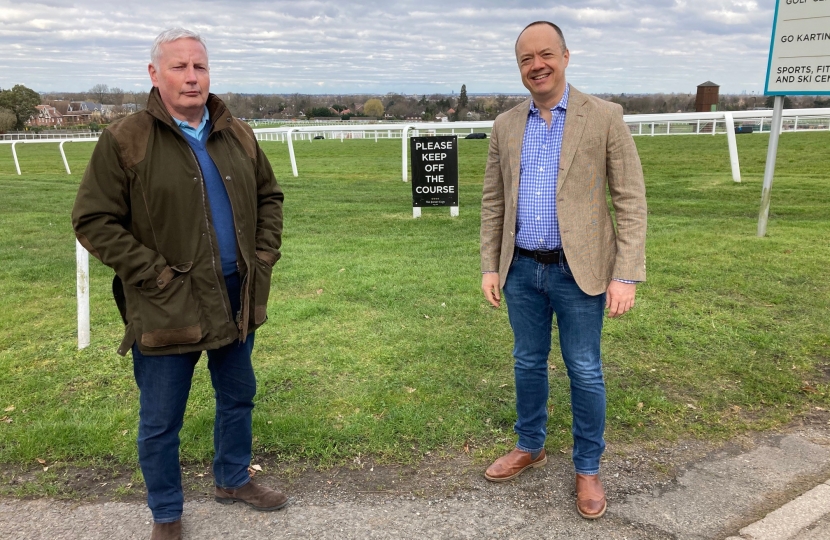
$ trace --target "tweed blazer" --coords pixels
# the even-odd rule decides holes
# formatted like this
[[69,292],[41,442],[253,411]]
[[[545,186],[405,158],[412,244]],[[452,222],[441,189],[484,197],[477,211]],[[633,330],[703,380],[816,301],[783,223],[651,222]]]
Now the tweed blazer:
[[[595,296],[604,292],[612,278],[636,281],[645,281],[645,245],[647,210],[642,168],[634,141],[624,121],[621,106],[583,93],[571,86],[562,142],[556,196],[558,218],[564,252],[576,282],[585,293]],[[492,130],[484,180],[481,214],[481,271],[498,271],[502,288],[514,256],[522,146],[530,105],[529,99],[497,117]],[[607,200],[610,194],[616,220],[616,229]]]

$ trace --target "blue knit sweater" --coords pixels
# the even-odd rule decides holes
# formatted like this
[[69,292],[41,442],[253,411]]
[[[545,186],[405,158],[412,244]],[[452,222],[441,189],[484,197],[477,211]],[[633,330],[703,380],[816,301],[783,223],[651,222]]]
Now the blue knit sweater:
[[220,173],[207,151],[206,145],[210,129],[210,123],[202,131],[200,139],[196,139],[183,130],[185,138],[196,155],[204,180],[210,205],[213,224],[217,239],[220,253],[223,275],[227,276],[238,271],[237,258],[237,243],[231,203]]

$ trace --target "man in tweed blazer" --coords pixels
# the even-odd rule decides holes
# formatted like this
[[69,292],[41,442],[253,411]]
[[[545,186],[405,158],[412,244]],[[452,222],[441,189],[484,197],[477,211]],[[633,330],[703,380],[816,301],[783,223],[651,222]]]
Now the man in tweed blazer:
[[[605,493],[598,476],[600,458],[604,450],[605,393],[600,354],[600,340],[605,308],[609,317],[619,317],[633,307],[637,283],[645,280],[646,199],[642,169],[635,145],[623,118],[621,106],[581,93],[564,79],[570,55],[560,28],[542,20],[527,26],[516,41],[516,55],[523,83],[532,98],[499,116],[493,126],[483,187],[481,237],[482,291],[492,306],[499,307],[501,289],[508,302],[508,314],[513,332],[517,405],[517,448],[494,462],[484,475],[493,482],[509,481],[528,468],[544,466],[548,391],[548,357],[551,345],[551,325],[556,315],[561,352],[570,379],[578,513],[589,520],[601,517],[606,509]],[[614,208],[616,228],[607,203],[608,192]]]

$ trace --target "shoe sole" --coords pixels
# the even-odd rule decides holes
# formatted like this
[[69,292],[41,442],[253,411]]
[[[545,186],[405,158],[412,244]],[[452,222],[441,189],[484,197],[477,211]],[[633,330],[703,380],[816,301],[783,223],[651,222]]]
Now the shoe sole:
[[505,482],[514,479],[525,471],[530,468],[537,468],[546,465],[547,461],[547,455],[544,458],[538,461],[531,463],[512,475],[507,477],[494,477],[490,476],[485,472],[484,476],[488,481],[495,482]]
[[292,499],[290,498],[280,505],[272,507],[259,507],[241,499],[215,497],[215,501],[220,504],[229,505],[239,502],[247,505],[251,508],[257,511],[267,512],[280,510],[288,505],[292,502]]
[[607,508],[607,501],[600,512],[596,514],[586,514],[581,511],[577,504],[577,510],[581,517],[591,520],[594,519],[598,519],[602,517],[605,513]]

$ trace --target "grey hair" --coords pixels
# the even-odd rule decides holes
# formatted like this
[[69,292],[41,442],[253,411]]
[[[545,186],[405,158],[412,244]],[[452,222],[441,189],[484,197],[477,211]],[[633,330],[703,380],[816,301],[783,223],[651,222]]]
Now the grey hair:
[[161,57],[161,45],[181,39],[193,39],[199,42],[204,48],[207,56],[207,47],[205,42],[201,35],[190,30],[179,27],[174,27],[164,31],[157,36],[154,41],[150,52],[151,62],[158,70],[158,62]]

